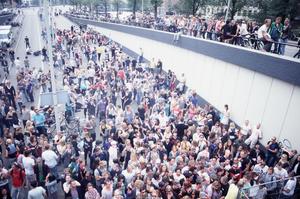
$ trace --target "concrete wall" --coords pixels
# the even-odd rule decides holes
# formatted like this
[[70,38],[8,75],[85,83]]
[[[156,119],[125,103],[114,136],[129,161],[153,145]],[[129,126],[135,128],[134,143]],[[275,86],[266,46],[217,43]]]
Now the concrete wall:
[[[218,59],[214,57],[184,49],[178,46],[168,44],[127,33],[122,32],[101,27],[94,26],[93,28],[108,36],[113,40],[125,46],[133,51],[138,52],[141,46],[147,59],[156,58],[161,58],[163,62],[163,66],[165,70],[171,69],[178,77],[181,73],[185,73],[188,86],[197,91],[198,94],[218,109],[223,110],[224,104],[228,104],[231,110],[231,117],[237,124],[241,125],[245,119],[249,119],[252,125],[259,122],[262,123],[263,137],[263,142],[267,142],[273,135],[277,136],[280,140],[287,139],[291,142],[293,147],[300,150],[300,145],[296,143],[300,138],[300,127],[297,123],[300,117],[300,87],[271,76],[258,72],[263,67],[264,60],[252,61],[252,69],[256,65],[258,69],[249,70],[250,68]],[[239,58],[243,62],[245,57],[241,56],[242,53],[237,56],[233,53],[230,57]],[[282,59],[281,62],[291,63],[291,60]],[[300,75],[296,74],[288,74],[291,75],[297,75],[300,80]],[[299,62],[294,62],[296,65],[300,66]],[[258,58],[263,58],[258,53]],[[284,66],[288,69],[289,64]],[[223,55],[224,58],[229,55]],[[279,58],[274,57],[276,61]]]

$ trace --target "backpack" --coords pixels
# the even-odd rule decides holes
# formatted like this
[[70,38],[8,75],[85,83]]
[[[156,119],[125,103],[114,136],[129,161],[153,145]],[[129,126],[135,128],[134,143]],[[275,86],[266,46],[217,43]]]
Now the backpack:
[[270,31],[270,35],[272,39],[276,39],[280,38],[280,35],[282,30],[280,30],[281,28],[281,23],[278,28],[275,24],[276,23],[272,24]]

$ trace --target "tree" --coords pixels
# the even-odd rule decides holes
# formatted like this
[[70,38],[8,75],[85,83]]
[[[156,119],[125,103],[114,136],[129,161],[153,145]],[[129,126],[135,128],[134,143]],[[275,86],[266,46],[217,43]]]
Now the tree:
[[[235,16],[237,12],[241,11],[244,6],[254,6],[255,4],[254,2],[259,0],[222,0],[223,1],[215,0],[209,0],[208,4],[216,6],[225,6],[227,11],[227,9],[228,1],[230,1],[228,16],[231,18],[229,19],[234,19],[234,15]],[[268,0],[264,0],[266,1]]]
[[253,5],[255,5],[259,8],[259,12],[251,17],[260,22],[264,22],[264,19],[269,18],[273,19],[277,17],[277,16],[281,16],[283,19],[287,17],[291,19],[291,21],[293,21],[295,17],[300,15],[300,4],[298,0],[252,0]]
[[163,0],[151,0],[151,3],[153,6],[155,19],[157,19],[158,7],[159,7],[163,4]]
[[180,13],[182,13],[188,15],[193,14],[191,15],[195,16],[200,8],[208,4],[208,0],[191,0],[187,1],[183,0],[179,0],[175,6],[175,10],[176,10]]
[[102,0],[103,5],[104,7],[105,17],[108,17],[108,8],[109,0]]
[[69,1],[71,5],[75,6],[76,11],[77,10],[79,5],[79,8],[82,2],[81,0],[71,0]]
[[6,0],[0,0],[2,7],[3,8],[5,8],[5,5],[4,5],[6,2]]
[[117,18],[119,18],[119,14],[120,6],[121,8],[124,4],[123,0],[113,0],[112,3],[113,6],[117,13]]
[[[229,11],[231,19],[234,19],[234,17],[239,10],[240,12],[242,8],[247,4],[247,0],[231,0],[230,6],[229,7]],[[228,1],[229,0],[225,0],[226,6],[228,2]]]
[[136,13],[138,4],[137,0],[128,0],[128,3],[129,7],[133,8],[132,9],[133,17],[135,18],[136,17]]

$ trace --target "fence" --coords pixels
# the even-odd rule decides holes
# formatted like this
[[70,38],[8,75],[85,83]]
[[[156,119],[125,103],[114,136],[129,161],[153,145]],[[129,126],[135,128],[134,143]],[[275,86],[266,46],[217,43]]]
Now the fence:
[[[286,198],[293,199],[300,198],[300,174],[299,176],[295,176],[296,180],[296,186],[294,191],[294,195],[289,197],[284,197],[283,194],[283,189],[286,183],[291,177],[280,180],[276,180],[271,182],[264,183],[252,186],[248,188],[243,188],[239,190],[238,199],[266,199],[264,198],[277,199]],[[266,186],[272,184],[276,182],[277,188],[271,192],[267,192],[266,190]]]

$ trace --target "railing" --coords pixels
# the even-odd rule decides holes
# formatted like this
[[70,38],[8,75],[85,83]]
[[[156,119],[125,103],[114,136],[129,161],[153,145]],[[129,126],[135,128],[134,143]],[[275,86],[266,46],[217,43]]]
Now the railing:
[[[283,197],[283,189],[287,181],[293,177],[287,177],[289,178],[282,179],[260,184],[254,185],[248,188],[242,188],[239,190],[238,199],[247,199],[266,198],[279,199]],[[294,191],[294,195],[290,197],[291,199],[294,198],[300,198],[300,188],[297,184],[300,183],[300,175],[292,178],[296,178],[296,182],[296,186]],[[276,188],[271,192],[267,192],[266,189],[267,186],[274,183],[276,183]]]
[[[92,16],[80,15],[66,14],[75,17],[86,19],[98,21],[105,22],[120,24],[134,26],[143,28],[152,29],[169,32],[174,33],[181,31],[183,35],[194,37],[198,37],[200,38],[207,39],[215,41],[220,41],[221,35],[223,34],[213,31],[205,31],[197,30],[197,32],[196,36],[193,36],[193,30],[191,30],[186,27],[180,27],[173,25],[167,26],[164,24],[156,23],[152,21],[146,22],[148,23],[140,22],[123,20]],[[254,37],[248,38],[244,36],[232,36],[231,40],[235,40],[234,44],[237,45],[249,48],[249,47],[257,50],[261,50],[263,47],[262,41],[259,39]],[[290,55],[288,56],[293,56],[295,58],[300,58],[300,46],[296,44],[287,43],[278,41],[271,41],[269,42],[275,45],[279,48],[280,45],[285,46],[289,46],[295,48],[299,48],[299,51],[295,53],[297,54]],[[249,41],[256,44],[247,45],[244,45],[244,40]],[[279,49],[275,50],[277,51],[270,51],[277,54],[279,54]]]

